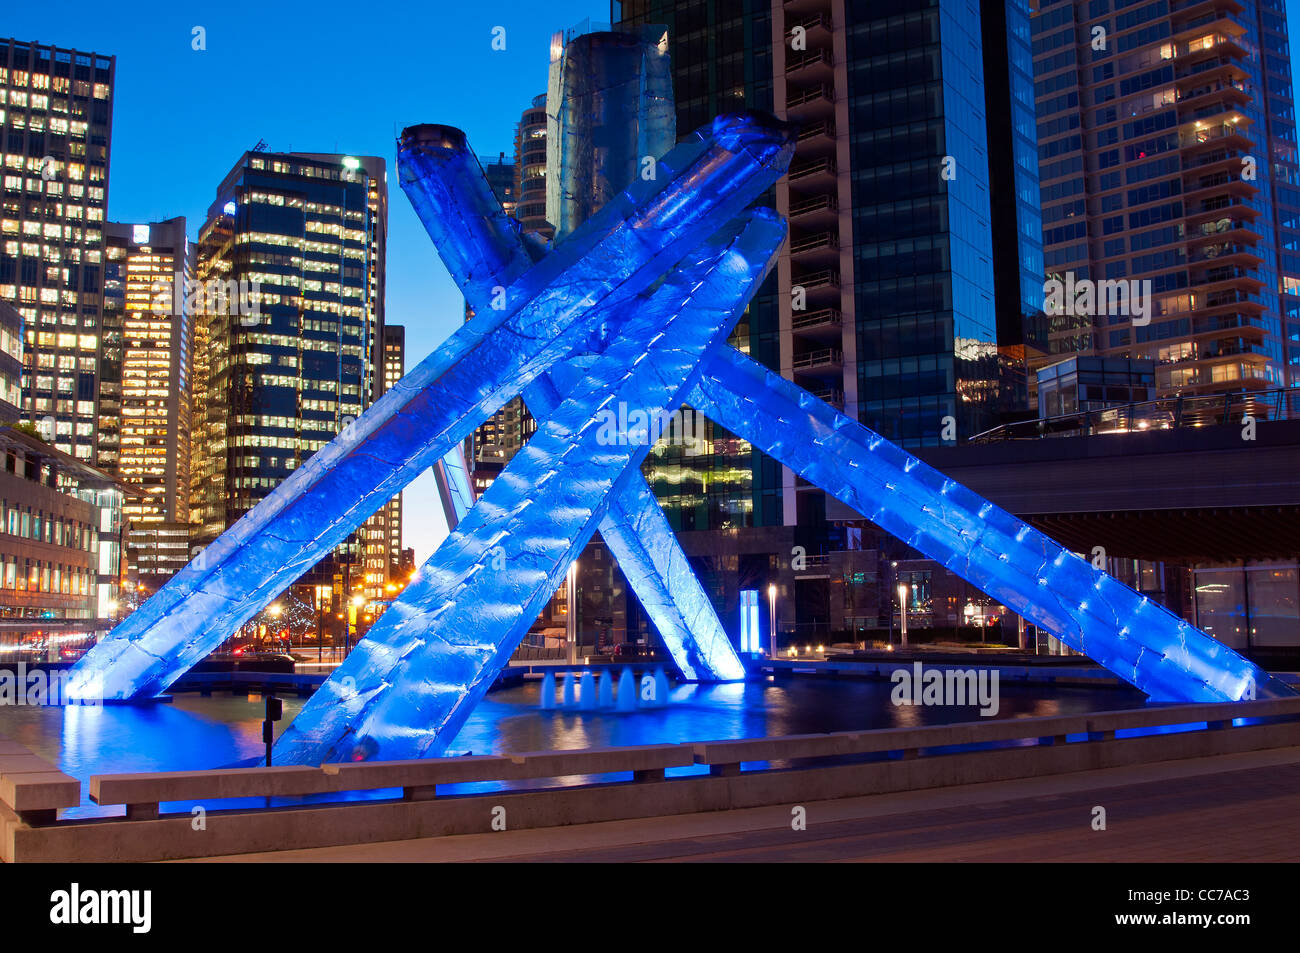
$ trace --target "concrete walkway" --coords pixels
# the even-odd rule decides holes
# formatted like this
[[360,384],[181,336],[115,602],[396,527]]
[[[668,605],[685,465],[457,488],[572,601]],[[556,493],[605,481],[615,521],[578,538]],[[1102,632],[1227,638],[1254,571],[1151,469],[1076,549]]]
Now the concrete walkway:
[[[789,806],[281,852],[234,855],[206,862],[373,862],[500,861],[616,862],[631,861],[891,861],[914,862],[1007,861],[1289,861],[1300,859],[1300,746],[1266,751],[1085,772],[1043,778],[806,803],[807,830],[793,831]],[[1092,830],[1093,806],[1106,808],[1106,831]]]

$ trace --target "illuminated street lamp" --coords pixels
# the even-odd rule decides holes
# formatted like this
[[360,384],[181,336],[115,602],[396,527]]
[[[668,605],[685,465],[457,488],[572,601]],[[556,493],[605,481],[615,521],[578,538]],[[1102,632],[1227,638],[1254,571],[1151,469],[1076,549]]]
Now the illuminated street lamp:
[[[279,603],[275,603],[267,608],[271,618],[277,620],[282,616],[283,608]],[[278,632],[277,634],[277,641],[278,639]],[[290,648],[292,647],[290,642]]]
[[577,658],[576,605],[576,583],[577,559],[568,568],[566,583],[566,656],[568,665],[575,665]]
[[907,635],[907,601],[909,588],[906,583],[900,583],[898,587],[898,591],[900,602],[901,634],[901,643],[904,647],[908,644]]
[[769,584],[768,590],[770,611],[770,657],[776,659],[776,612],[775,608],[776,590],[775,584]]

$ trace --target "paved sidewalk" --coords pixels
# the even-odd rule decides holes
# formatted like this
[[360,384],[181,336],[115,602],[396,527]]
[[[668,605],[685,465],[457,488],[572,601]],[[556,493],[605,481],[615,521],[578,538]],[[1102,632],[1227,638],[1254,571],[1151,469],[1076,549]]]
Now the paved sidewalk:
[[[703,861],[888,861],[911,862],[1011,861],[1294,861],[1300,858],[1300,747],[1076,773],[1043,778],[806,803],[807,830],[791,830],[791,805],[571,826],[222,857],[207,862],[541,861],[548,862]],[[1107,830],[1092,830],[1093,806],[1105,807]]]

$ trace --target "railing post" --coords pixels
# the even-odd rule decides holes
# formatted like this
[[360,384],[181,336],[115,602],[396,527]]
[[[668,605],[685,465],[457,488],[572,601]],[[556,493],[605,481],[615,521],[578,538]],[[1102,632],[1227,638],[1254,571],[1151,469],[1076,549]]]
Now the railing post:
[[159,818],[159,802],[149,802],[147,803],[126,804],[126,820],[155,820]]

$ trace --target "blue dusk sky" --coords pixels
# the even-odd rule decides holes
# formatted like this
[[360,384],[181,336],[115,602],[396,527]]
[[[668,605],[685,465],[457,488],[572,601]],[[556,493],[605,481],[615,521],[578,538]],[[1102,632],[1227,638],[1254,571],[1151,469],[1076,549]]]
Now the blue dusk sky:
[[[244,152],[263,139],[271,150],[377,155],[389,163],[389,210],[386,321],[406,326],[406,366],[412,369],[463,321],[463,302],[394,177],[395,141],[402,127],[428,121],[462,127],[480,157],[513,156],[515,123],[532,98],[546,90],[550,35],[586,21],[609,22],[610,7],[601,0],[549,0],[545,2],[414,3],[264,2],[103,4],[77,1],[60,4],[8,4],[0,18],[0,35],[117,56],[108,216],[113,221],[148,222],[184,215],[193,240],[222,179]],[[422,563],[446,533],[433,479],[425,473],[406,490],[404,540]],[[193,27],[206,29],[206,51],[192,50]],[[505,27],[505,51],[492,50],[493,28]]]

